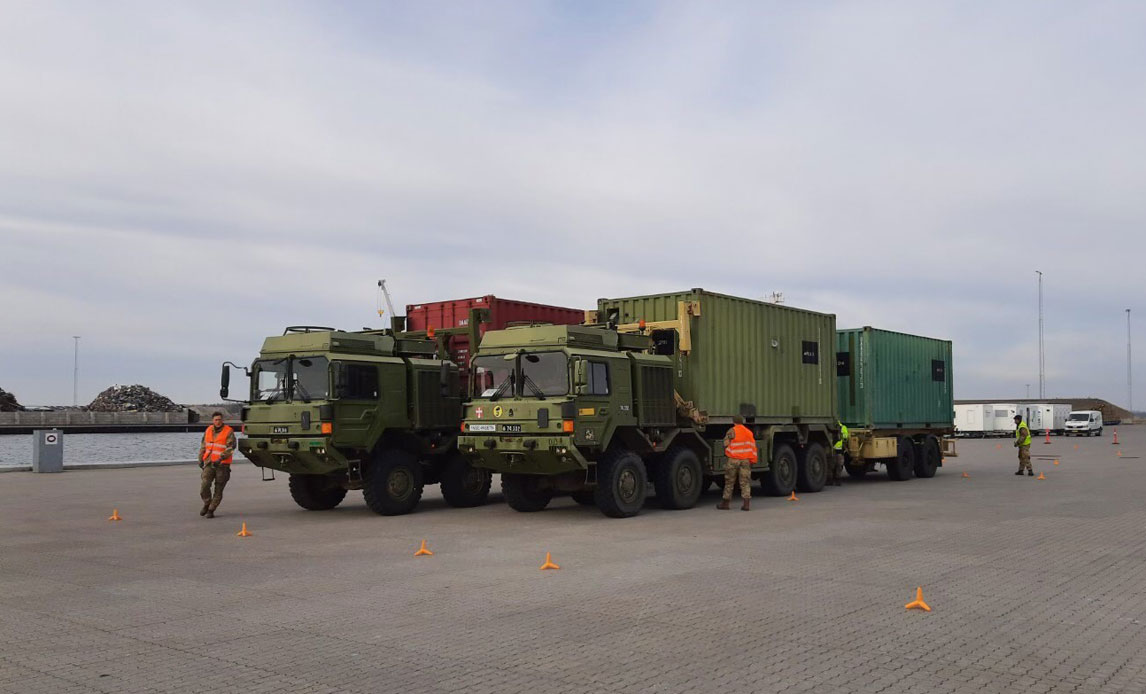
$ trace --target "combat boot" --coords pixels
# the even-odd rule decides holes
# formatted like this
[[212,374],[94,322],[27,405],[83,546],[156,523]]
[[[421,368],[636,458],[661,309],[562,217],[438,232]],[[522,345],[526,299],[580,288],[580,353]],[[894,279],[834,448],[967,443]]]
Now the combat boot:
[[1020,469],[1020,470],[1013,474],[1020,476],[1023,474],[1023,470]]
[[741,510],[744,511],[749,511],[750,509],[750,500],[748,499],[744,499],[742,503]]
[[214,512],[213,510],[207,510],[205,514],[206,519],[207,518],[213,518],[215,517]]
[[206,516],[210,509],[209,508],[209,503],[204,503],[204,504],[199,513],[200,516]]
[[1028,476],[1034,476],[1033,470],[1028,470],[1027,473]]
[[730,504],[729,500],[723,500],[716,506],[716,510],[730,510]]

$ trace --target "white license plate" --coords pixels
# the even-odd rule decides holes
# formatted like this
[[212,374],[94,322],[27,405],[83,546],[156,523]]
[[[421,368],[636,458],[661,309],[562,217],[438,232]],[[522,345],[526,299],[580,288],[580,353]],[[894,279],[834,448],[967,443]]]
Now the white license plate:
[[475,432],[496,432],[496,424],[468,424],[468,431]]
[[522,433],[522,425],[518,424],[507,424],[503,426],[502,432],[510,433]]
[[277,434],[284,434],[288,433],[288,427],[284,426],[274,426],[272,429],[272,433]]

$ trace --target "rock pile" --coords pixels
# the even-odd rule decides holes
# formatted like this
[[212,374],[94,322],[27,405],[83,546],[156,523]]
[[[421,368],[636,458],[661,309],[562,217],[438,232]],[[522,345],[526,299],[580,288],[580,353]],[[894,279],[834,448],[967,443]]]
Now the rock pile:
[[0,412],[13,412],[22,411],[24,408],[19,404],[14,395],[0,388]]
[[181,410],[181,407],[169,399],[141,385],[117,385],[103,391],[90,403],[86,409],[99,412],[172,412]]

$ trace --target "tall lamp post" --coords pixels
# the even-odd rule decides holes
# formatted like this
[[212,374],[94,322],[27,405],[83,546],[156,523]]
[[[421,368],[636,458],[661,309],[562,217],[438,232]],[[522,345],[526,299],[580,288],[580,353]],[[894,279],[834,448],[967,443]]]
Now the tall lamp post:
[[73,407],[78,407],[78,347],[81,336],[73,336],[74,344],[73,384]]
[[1036,270],[1038,277],[1038,329],[1039,351],[1039,396],[1040,400],[1045,399],[1045,363],[1044,340],[1043,290],[1042,284],[1043,272]]
[[1128,409],[1133,420],[1134,414],[1132,392],[1132,371],[1131,348],[1131,308],[1125,310],[1127,318],[1127,385]]

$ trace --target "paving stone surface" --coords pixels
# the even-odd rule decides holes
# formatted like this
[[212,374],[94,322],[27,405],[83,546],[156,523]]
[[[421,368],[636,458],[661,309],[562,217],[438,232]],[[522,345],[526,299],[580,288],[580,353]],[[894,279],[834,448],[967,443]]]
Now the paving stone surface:
[[[332,512],[305,512],[292,504],[283,478],[261,483],[256,467],[238,464],[217,519],[199,518],[197,467],[173,467],[0,476],[0,692],[802,692],[835,693],[1146,692],[1146,427],[1122,427],[1119,447],[1110,438],[1037,441],[1032,452],[1045,481],[1012,476],[1017,464],[1009,440],[964,441],[935,479],[892,483],[881,473],[793,501],[757,497],[751,512],[715,512],[712,492],[692,511],[661,511],[652,499],[639,517],[613,521],[564,497],[540,514],[516,514],[497,495],[477,509],[450,509],[432,487],[416,514],[385,519],[369,512],[356,492]],[[922,585],[931,614],[903,609]],[[562,570],[538,571],[547,550]],[[423,538],[435,556],[412,557]],[[244,520],[254,536],[235,537]],[[114,507],[125,520],[107,522]]]

